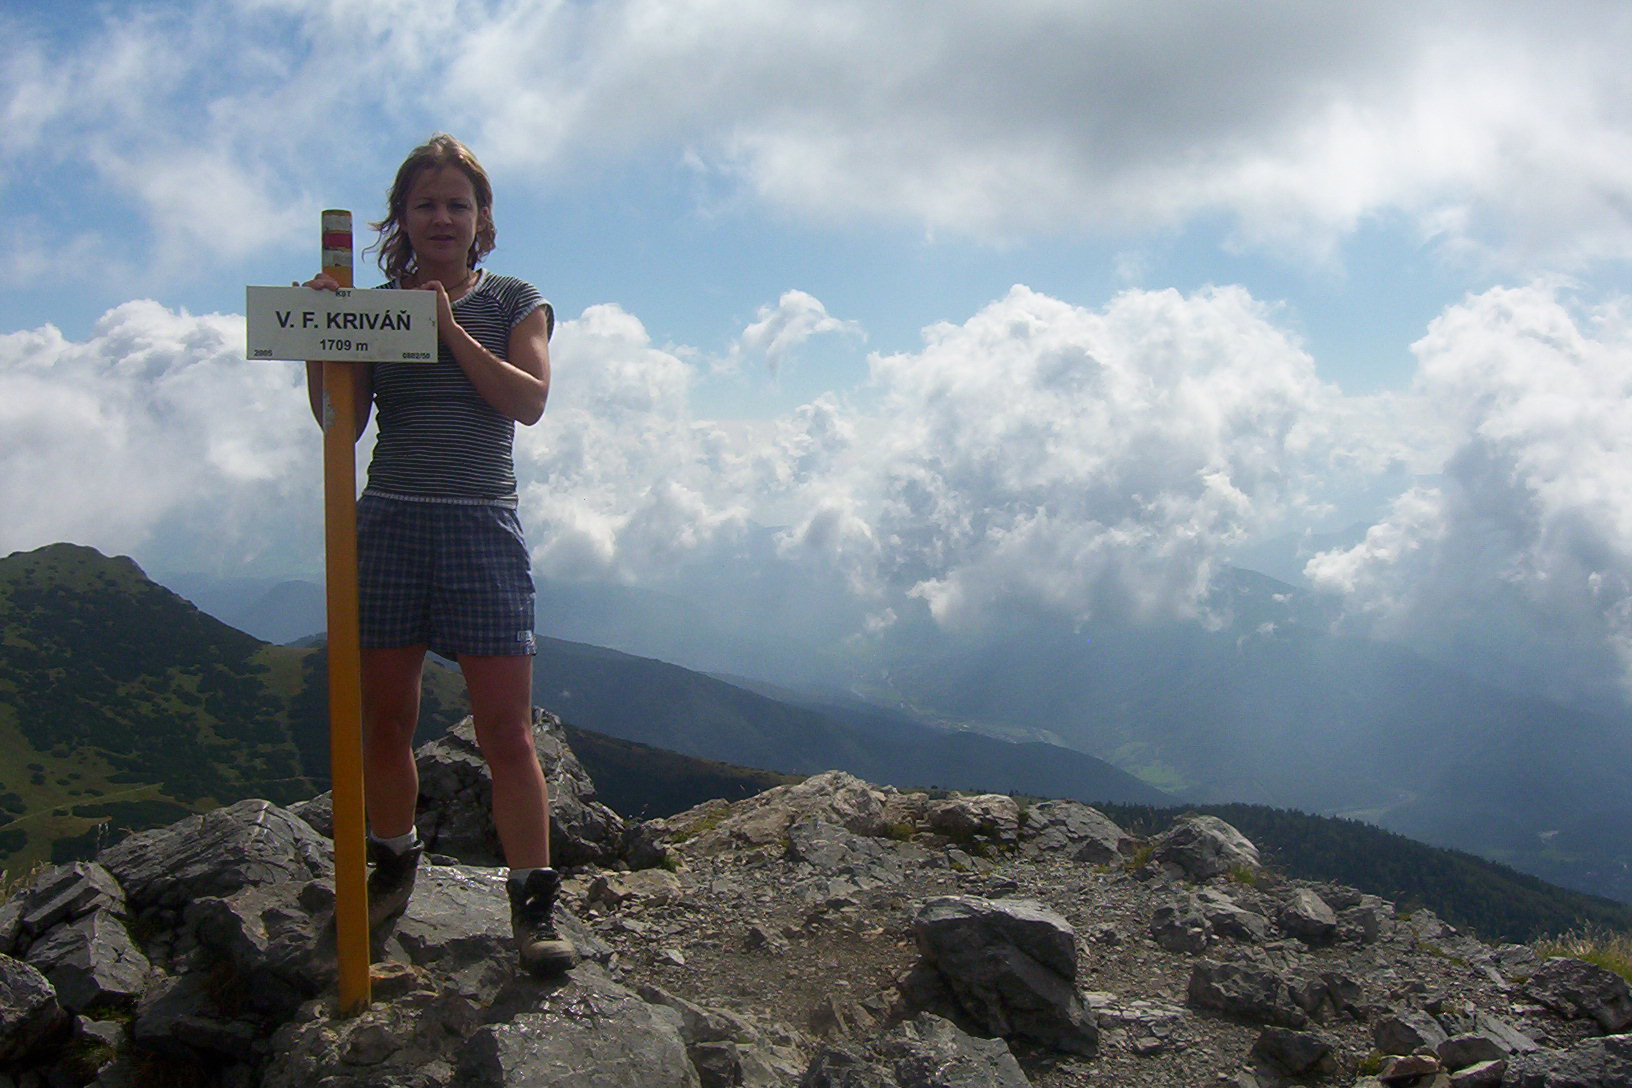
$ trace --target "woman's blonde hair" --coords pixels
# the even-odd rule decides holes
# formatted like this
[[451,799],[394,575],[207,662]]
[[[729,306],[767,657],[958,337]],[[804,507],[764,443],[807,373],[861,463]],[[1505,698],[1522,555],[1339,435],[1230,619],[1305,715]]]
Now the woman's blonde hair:
[[407,197],[419,173],[424,170],[452,166],[462,170],[471,181],[476,199],[478,218],[475,237],[467,256],[467,267],[474,268],[496,245],[496,230],[492,215],[493,193],[488,175],[468,147],[451,135],[439,132],[424,144],[414,149],[400,166],[388,195],[388,213],[384,220],[370,224],[379,234],[378,241],[368,249],[377,250],[379,266],[390,281],[402,282],[416,267],[412,246],[403,231]]

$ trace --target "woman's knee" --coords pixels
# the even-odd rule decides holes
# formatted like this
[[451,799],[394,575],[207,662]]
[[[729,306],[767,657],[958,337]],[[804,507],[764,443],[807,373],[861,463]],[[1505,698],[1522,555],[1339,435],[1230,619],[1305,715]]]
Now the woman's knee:
[[417,716],[381,714],[364,715],[363,732],[365,744],[373,751],[381,751],[403,749],[411,750],[415,731],[417,727]]
[[530,721],[506,721],[495,723],[477,723],[476,730],[478,745],[490,769],[501,772],[519,767],[526,768],[528,764],[538,767],[538,757],[534,745]]

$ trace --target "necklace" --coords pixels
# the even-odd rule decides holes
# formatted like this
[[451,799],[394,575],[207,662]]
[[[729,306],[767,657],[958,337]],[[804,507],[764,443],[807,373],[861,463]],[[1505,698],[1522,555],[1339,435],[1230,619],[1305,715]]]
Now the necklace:
[[[444,289],[448,295],[450,301],[456,301],[464,296],[474,286],[476,279],[479,274],[476,269],[467,269],[457,285],[444,284]],[[412,282],[415,287],[421,286],[425,280],[421,273],[416,269],[412,276]]]

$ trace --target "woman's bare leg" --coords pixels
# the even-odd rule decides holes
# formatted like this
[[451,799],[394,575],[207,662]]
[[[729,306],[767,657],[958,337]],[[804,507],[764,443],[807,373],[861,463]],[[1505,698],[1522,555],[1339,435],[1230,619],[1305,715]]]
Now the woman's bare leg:
[[420,784],[411,744],[418,720],[425,646],[361,651],[361,673],[365,783],[365,802],[371,833],[380,840],[407,834],[414,826]]
[[531,692],[532,657],[523,655],[482,657],[461,655],[459,661],[469,692],[477,740],[492,776],[494,821],[507,864],[514,869],[544,868],[550,866],[548,797],[546,780],[533,743]]

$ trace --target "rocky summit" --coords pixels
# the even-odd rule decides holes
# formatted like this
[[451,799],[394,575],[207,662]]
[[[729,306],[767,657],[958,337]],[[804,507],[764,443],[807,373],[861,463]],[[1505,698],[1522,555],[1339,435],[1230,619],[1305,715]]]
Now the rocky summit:
[[1576,959],[1541,960],[1524,946],[1491,947],[1435,919],[1350,888],[1291,881],[1263,867],[1253,843],[1216,817],[1187,817],[1157,839],[1141,842],[1086,804],[896,791],[837,772],[658,820],[629,824],[601,803],[551,715],[539,713],[534,734],[554,791],[554,852],[568,874],[560,921],[585,958],[561,979],[537,980],[516,970],[484,774],[467,722],[418,752],[423,784],[420,825],[430,852],[406,915],[376,938],[372,1004],[357,1016],[334,1012],[333,876],[328,807],[322,798],[287,808],[250,800],[129,837],[90,860],[43,871],[0,906],[0,1088],[226,1086],[230,1088],[724,1088],[1015,1088],[1332,1085],[1543,1088],[1632,1086],[1632,992],[1620,976]]

